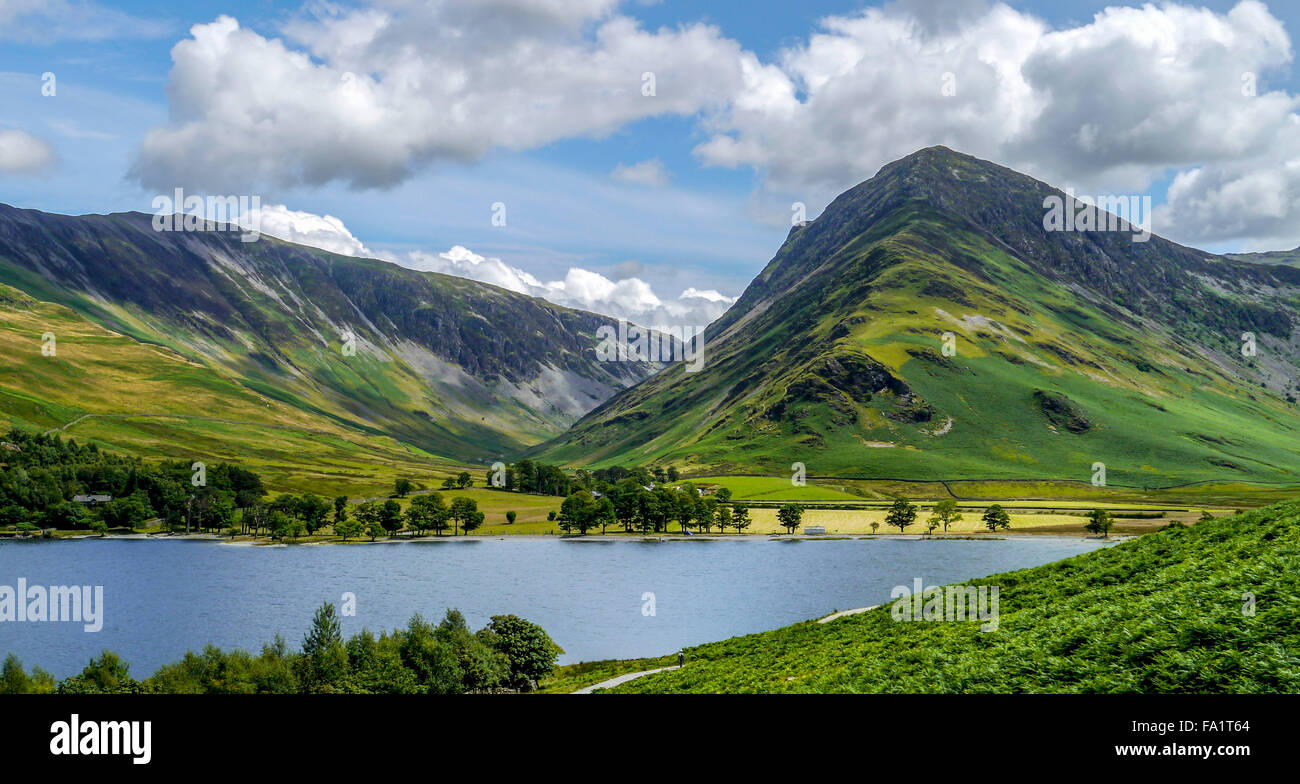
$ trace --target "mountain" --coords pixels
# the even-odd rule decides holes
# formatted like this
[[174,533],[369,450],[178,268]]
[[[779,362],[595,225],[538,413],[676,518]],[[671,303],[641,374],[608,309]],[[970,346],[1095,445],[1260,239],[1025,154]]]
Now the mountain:
[[[383,462],[391,452],[479,461],[511,453],[549,437],[617,391],[648,376],[661,366],[646,362],[602,362],[596,357],[597,329],[611,320],[469,280],[331,253],[270,238],[247,243],[229,231],[155,231],[152,216],[136,213],[71,217],[0,206],[0,335],[11,348],[0,362],[0,410],[15,424],[52,430],[88,414],[96,415],[67,432],[107,439],[135,452],[172,454],[207,436],[216,444],[243,425],[348,439]],[[268,445],[248,442],[244,458],[256,458]],[[42,354],[46,332],[54,335],[55,357]],[[142,413],[174,415],[168,420],[123,417]],[[197,423],[211,420],[213,433],[199,433]],[[314,446],[297,443],[289,453]]]
[[[699,472],[786,472],[801,461],[810,475],[916,478],[1092,478],[1094,462],[1105,463],[1108,481],[1146,486],[1209,479],[1283,481],[1300,468],[1296,357],[1300,270],[1235,261],[1153,237],[1138,243],[1128,231],[1047,231],[1044,200],[1064,193],[1013,170],[935,146],[896,161],[834,200],[816,220],[793,228],[782,247],[727,313],[707,329],[704,367],[692,374],[680,363],[609,399],[533,453],[545,459],[593,465],[671,463]],[[1242,355],[1246,332],[1254,334],[1255,356]]]
[[1290,251],[1276,251],[1247,253],[1225,254],[1229,258],[1240,261],[1263,264],[1273,264],[1300,267],[1300,246]]

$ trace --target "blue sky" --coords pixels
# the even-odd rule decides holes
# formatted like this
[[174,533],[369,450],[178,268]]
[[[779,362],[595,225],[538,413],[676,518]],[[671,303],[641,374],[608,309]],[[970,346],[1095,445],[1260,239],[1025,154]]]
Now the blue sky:
[[[802,2],[614,2],[610,0],[545,0],[545,18],[522,0],[497,0],[496,16],[437,3],[419,11],[381,6],[262,2],[176,3],[0,0],[0,133],[17,129],[49,146],[55,159],[35,169],[0,167],[0,202],[63,213],[151,210],[152,198],[174,179],[195,191],[257,193],[265,203],[339,219],[365,251],[414,265],[483,276],[484,266],[452,267],[436,255],[458,245],[551,287],[552,299],[622,314],[644,290],[561,286],[569,269],[591,271],[611,281],[633,276],[667,303],[689,288],[735,297],[774,253],[787,232],[792,201],[805,201],[812,217],[838,192],[871,175],[879,165],[928,144],[945,143],[1086,193],[1146,193],[1169,210],[1154,231],[1215,252],[1300,245],[1300,215],[1291,203],[1300,189],[1300,157],[1290,31],[1300,28],[1300,4],[1218,2],[1152,7],[1144,17],[1096,19],[1106,2]],[[354,68],[374,81],[377,126],[342,121],[337,149],[319,117],[294,118],[309,83],[259,83],[258,68],[242,74],[232,64],[304,56],[315,79]],[[659,101],[689,87],[678,108],[639,114],[636,103],[578,118],[588,101],[557,110],[551,95],[607,94],[610,70],[639,74],[647,62],[672,62],[689,47],[697,59],[662,77]],[[429,49],[402,61],[394,44],[423,25],[430,31],[456,27],[474,44],[456,62],[475,57],[462,92],[439,92],[417,111],[395,82],[415,73],[436,83],[450,69],[414,31],[407,45]],[[249,35],[224,55],[194,56],[190,73],[177,76],[172,48],[224,14]],[[492,62],[539,43],[545,50],[579,54],[512,93]],[[955,72],[963,107],[935,112],[929,69]],[[389,29],[369,47],[337,43],[332,32],[368,30],[372,12],[389,17]],[[1217,94],[1247,70],[1258,75],[1258,99],[1241,107]],[[250,129],[277,137],[262,160],[222,141]],[[204,69],[225,89],[230,115],[202,109]],[[649,161],[663,176],[638,183],[617,179],[615,169]],[[671,310],[668,316],[715,317],[726,300]],[[385,157],[382,184],[357,184],[377,171],[348,161]],[[241,116],[240,91],[259,92],[255,121]],[[452,121],[441,111],[465,96],[472,118]],[[410,151],[391,161],[381,151],[399,136]],[[506,227],[491,224],[491,205],[500,202],[509,210]],[[1088,125],[1119,143],[1085,143]],[[57,78],[56,96],[42,96],[42,73]],[[512,129],[498,133],[495,111],[512,113]],[[776,97],[754,110],[745,101],[770,89]],[[1030,39],[1039,41],[1032,54],[1003,55]],[[710,31],[688,41],[667,36],[690,28]],[[764,72],[760,82],[745,81],[745,63]],[[632,29],[658,38],[631,45]],[[279,41],[287,53],[267,52],[265,42]],[[146,144],[158,128],[175,134]],[[1061,85],[1077,73],[1068,101]],[[1170,50],[1187,68],[1167,66]],[[788,81],[794,104],[778,95]],[[520,109],[535,95],[538,109]]]

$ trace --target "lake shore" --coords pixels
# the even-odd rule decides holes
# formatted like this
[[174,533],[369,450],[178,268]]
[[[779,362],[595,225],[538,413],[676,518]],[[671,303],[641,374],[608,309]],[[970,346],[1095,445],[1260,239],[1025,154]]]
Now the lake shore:
[[222,534],[196,533],[184,534],[142,533],[97,535],[93,534],[64,535],[46,539],[33,537],[23,541],[205,541],[231,546],[262,547],[410,544],[436,542],[473,542],[493,540],[540,540],[597,543],[622,542],[648,543],[667,542],[715,542],[880,540],[885,541],[982,541],[1052,539],[1067,541],[1099,541],[1120,542],[1138,536],[1128,534],[1112,536],[1106,539],[1085,534],[1073,534],[1056,531],[1025,532],[974,533],[943,535],[879,533],[875,534],[775,534],[765,533],[743,534],[630,534],[621,532],[607,535],[592,534],[584,535],[508,534],[495,533],[448,536],[402,536],[344,541],[333,537],[304,537],[294,540],[274,540],[268,537],[239,536],[234,538]]

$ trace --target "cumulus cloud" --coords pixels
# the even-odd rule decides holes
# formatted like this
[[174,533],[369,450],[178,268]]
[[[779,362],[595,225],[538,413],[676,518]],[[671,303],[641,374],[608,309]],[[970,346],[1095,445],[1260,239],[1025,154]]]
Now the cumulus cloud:
[[0,173],[29,174],[39,174],[54,168],[58,160],[53,147],[47,142],[20,129],[0,130]]
[[661,161],[656,158],[630,165],[618,164],[610,175],[613,180],[624,183],[653,187],[661,187],[668,184],[668,172]]
[[[761,175],[755,203],[786,218],[792,197],[815,214],[833,195],[873,175],[881,165],[924,147],[940,143],[1081,191],[1140,192],[1174,177],[1154,229],[1181,241],[1248,241],[1300,235],[1295,204],[1299,96],[1269,86],[1269,75],[1285,73],[1294,56],[1285,26],[1258,0],[1244,0],[1226,12],[1169,3],[1106,8],[1085,22],[1057,29],[1031,14],[988,0],[902,0],[822,19],[807,38],[764,61],[704,23],[647,31],[614,0],[445,0],[429,3],[386,0],[373,5],[290,22],[274,38],[243,28],[229,16],[195,26],[174,48],[168,92],[172,121],[146,135],[131,171],[145,185],[241,192],[255,185],[290,186],[341,182],[356,188],[392,186],[432,161],[476,161],[492,150],[528,151],[561,139],[601,137],[637,120],[669,114],[696,118],[702,138],[694,153],[704,165],[753,168]],[[615,168],[615,181],[655,186],[667,179],[661,163],[653,159]]]
[[742,86],[742,63],[754,59],[713,27],[699,24],[648,32],[633,19],[614,12],[614,0],[458,0],[421,4],[395,1],[286,25],[283,38],[266,38],[227,16],[191,28],[191,37],[176,44],[167,91],[173,122],[148,133],[131,171],[146,187],[174,187],[239,192],[260,184],[287,186],[339,181],[357,188],[393,186],[428,161],[475,161],[493,149],[527,150],[564,138],[603,136],[633,121],[664,115],[690,115],[724,100]]
[[492,284],[523,294],[540,297],[557,304],[620,318],[646,326],[704,326],[721,316],[735,300],[716,291],[685,290],[676,300],[662,300],[647,282],[635,276],[613,280],[597,272],[575,267],[569,269],[562,280],[543,282],[523,270],[506,264],[501,259],[484,257],[462,246],[454,246],[450,250],[435,255],[422,252],[411,252],[407,266],[464,277]]
[[958,13],[937,16],[925,3],[905,2],[825,19],[805,44],[783,51],[777,65],[749,74],[750,89],[706,122],[712,136],[695,148],[700,159],[709,165],[754,167],[766,173],[769,190],[806,195],[811,208],[875,172],[881,165],[929,144],[946,145],[1029,172],[1057,184],[1109,185],[1141,191],[1171,170],[1180,171],[1154,230],[1188,242],[1300,233],[1295,209],[1276,203],[1296,194],[1298,96],[1264,89],[1266,75],[1291,63],[1292,49],[1284,27],[1261,3],[1246,0],[1225,13],[1171,4],[1105,8],[1086,24],[1055,31],[1041,20],[1002,4],[950,1]]
[[347,229],[342,220],[331,215],[322,216],[311,213],[293,210],[283,205],[264,205],[241,217],[240,224],[246,227],[254,227],[261,233],[295,243],[319,248],[343,255],[368,258],[375,258],[380,256],[369,249]]

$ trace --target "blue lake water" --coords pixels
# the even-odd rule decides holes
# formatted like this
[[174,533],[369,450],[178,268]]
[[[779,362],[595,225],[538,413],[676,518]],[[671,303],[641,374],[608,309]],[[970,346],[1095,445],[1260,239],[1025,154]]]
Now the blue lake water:
[[[318,605],[355,593],[356,616],[341,618],[345,637],[366,627],[375,632],[403,626],[416,611],[436,622],[448,607],[460,609],[475,630],[496,614],[515,614],[542,625],[567,652],[561,663],[673,653],[681,647],[769,629],[847,609],[882,603],[895,585],[942,584],[1052,562],[1098,548],[1099,542],[1050,537],[976,541],[855,540],[787,541],[748,538],[732,541],[581,541],[540,538],[463,538],[350,546],[232,546],[205,540],[0,541],[0,584],[104,586],[103,630],[90,634],[78,623],[0,622],[0,655],[15,652],[28,668],[37,664],[60,678],[76,672],[105,647],[124,655],[137,679],[207,643],[256,651],[278,632],[297,648]],[[653,594],[654,615],[647,615],[644,594]]]

